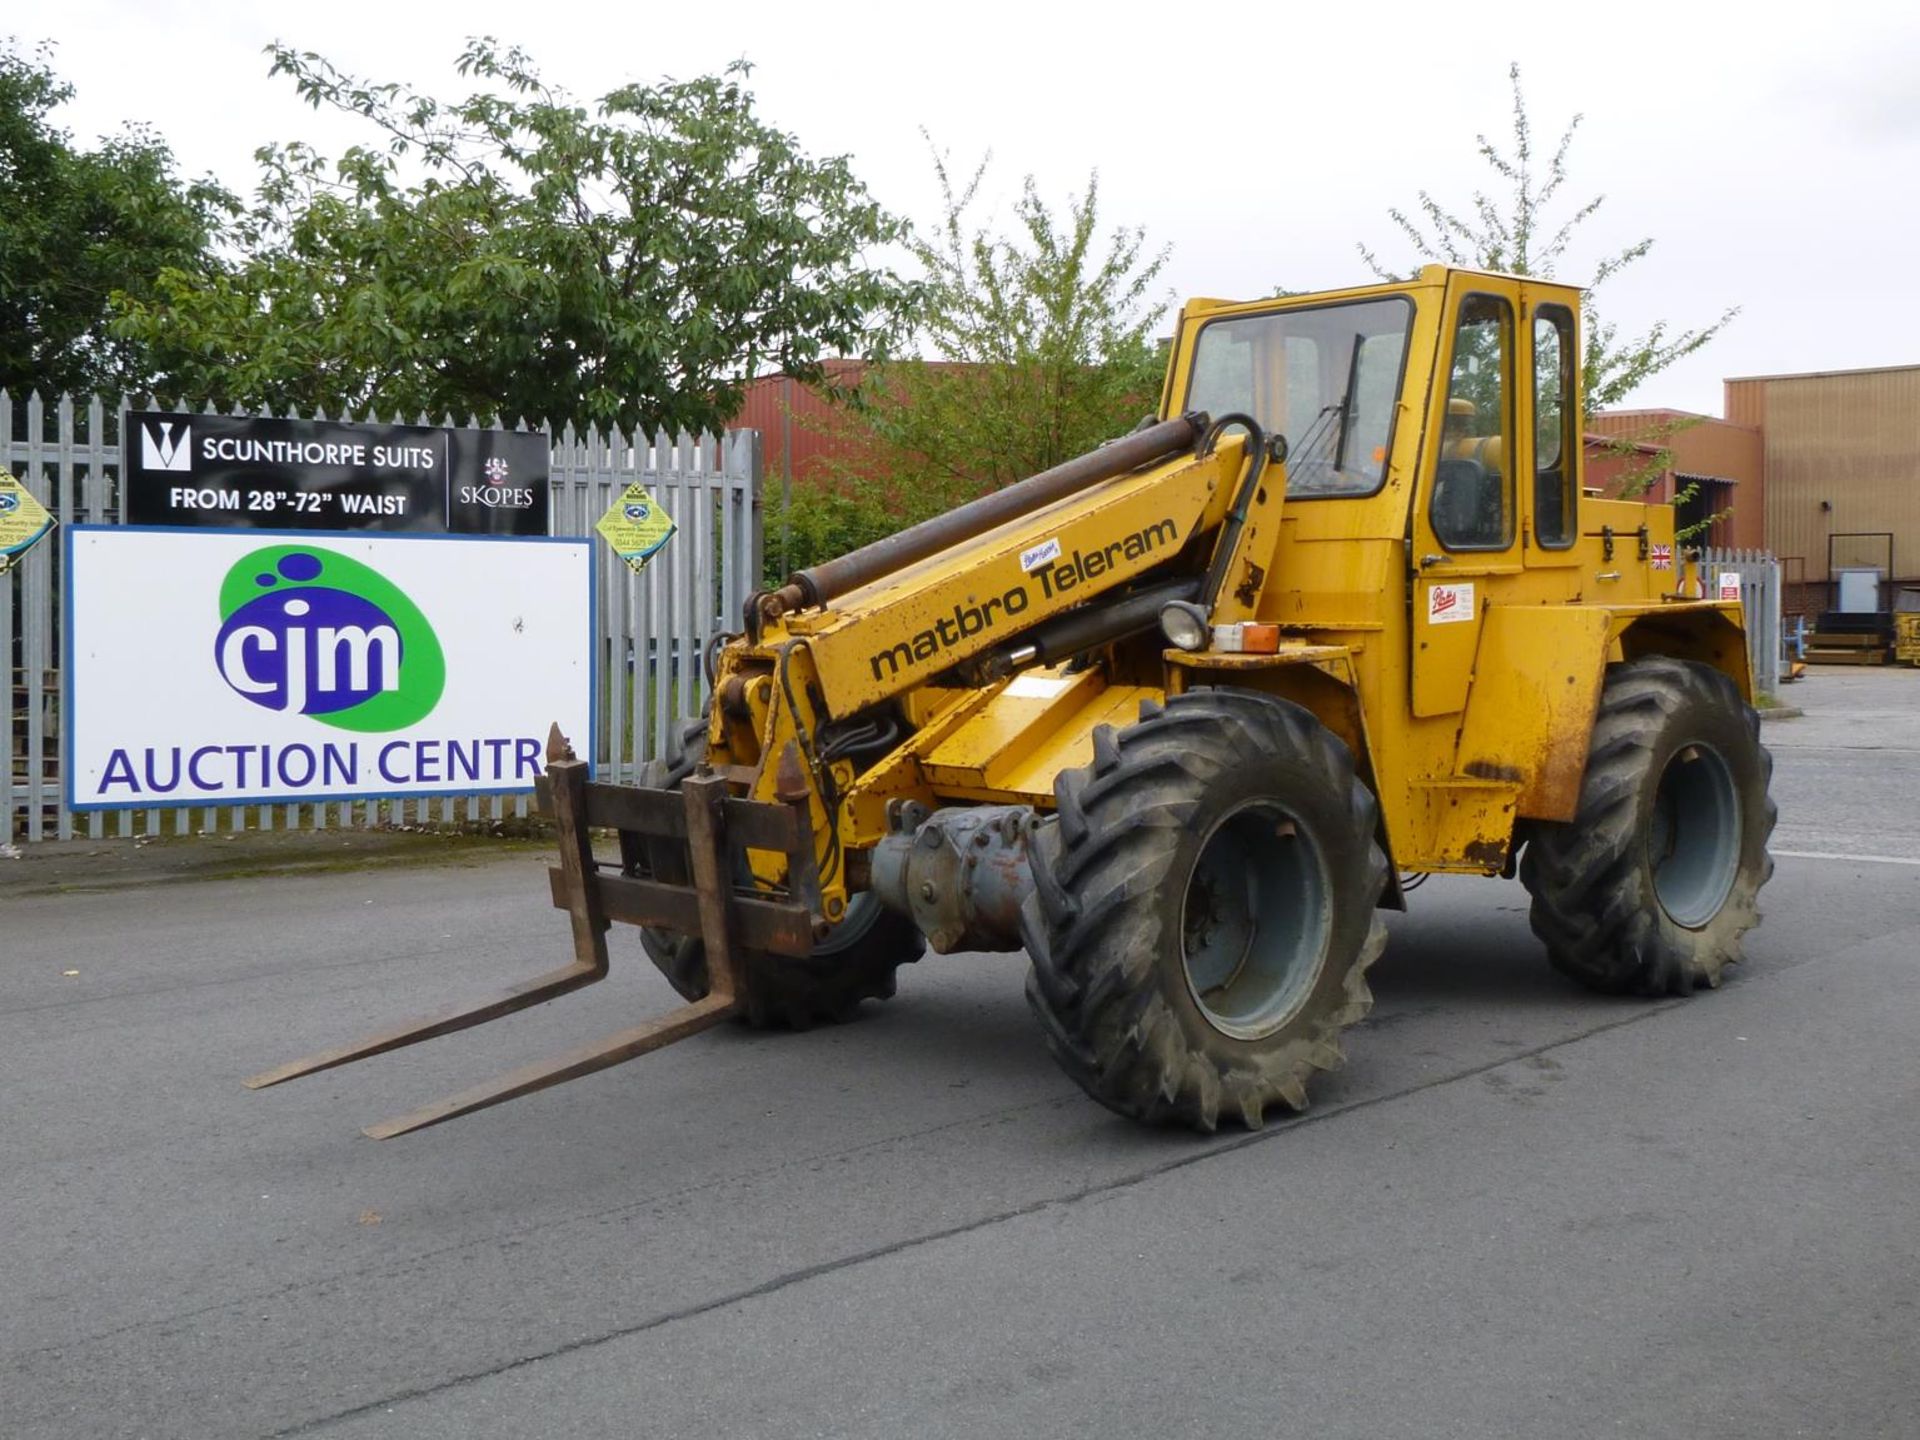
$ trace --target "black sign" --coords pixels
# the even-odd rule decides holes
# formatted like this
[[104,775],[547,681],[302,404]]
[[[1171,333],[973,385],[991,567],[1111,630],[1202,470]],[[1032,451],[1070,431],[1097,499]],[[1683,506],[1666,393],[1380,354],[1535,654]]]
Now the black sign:
[[126,520],[140,525],[546,536],[549,532],[549,450],[544,436],[536,433],[130,411],[123,427]]

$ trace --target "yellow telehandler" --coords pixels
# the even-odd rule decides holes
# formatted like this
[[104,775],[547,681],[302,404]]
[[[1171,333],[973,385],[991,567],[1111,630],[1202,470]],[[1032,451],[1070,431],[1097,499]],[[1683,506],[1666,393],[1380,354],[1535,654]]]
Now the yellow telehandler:
[[1210,1129],[1304,1106],[1313,1075],[1340,1062],[1340,1033],[1369,1010],[1367,971],[1386,941],[1380,911],[1404,906],[1401,873],[1518,874],[1549,961],[1601,992],[1675,995],[1718,984],[1756,918],[1774,817],[1738,602],[1694,598],[1669,506],[1592,498],[1583,492],[1578,290],[1529,278],[1429,266],[1411,281],[1249,303],[1194,300],[1182,310],[1157,417],[1097,450],[756,594],[710,661],[711,702],[679,758],[633,788],[595,783],[555,730],[540,794],[560,833],[551,897],[571,920],[575,961],[498,995],[254,1077],[261,1086],[479,1023],[601,978],[611,921],[627,921],[687,1004],[666,1016],[390,1121],[366,1133],[396,1135],[631,1058],[726,1019],[800,1028],[893,993],[897,967],[933,951],[1027,950],[1029,998],[1053,1055],[1090,1096],[1127,1116]]

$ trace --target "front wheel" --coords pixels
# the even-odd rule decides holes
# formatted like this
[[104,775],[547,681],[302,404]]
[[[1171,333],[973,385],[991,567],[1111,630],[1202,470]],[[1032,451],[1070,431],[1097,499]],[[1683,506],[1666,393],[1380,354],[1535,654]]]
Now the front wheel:
[[1033,964],[1026,992],[1057,1061],[1094,1099],[1129,1117],[1214,1130],[1222,1113],[1258,1128],[1269,1106],[1304,1109],[1310,1076],[1341,1062],[1337,1036],[1372,1005],[1364,973],[1384,948],[1385,930],[1376,908],[1387,878],[1386,860],[1375,839],[1377,808],[1345,745],[1300,705],[1245,691],[1213,688],[1171,697],[1164,708],[1143,705],[1139,722],[1119,732],[1096,730],[1093,765],[1056,778],[1057,819],[1037,833],[1031,852],[1035,888],[1023,911],[1023,932]]
[[[887,909],[869,892],[852,896],[845,917],[809,956],[796,957],[746,950],[741,954],[743,1018],[753,1028],[805,1029],[819,1023],[848,1019],[864,999],[890,999],[895,993],[897,967],[920,959],[925,941],[909,920]],[[703,940],[697,937],[643,928],[642,946],[676,991],[689,1001],[704,998],[710,987]]]
[[1758,922],[1757,894],[1774,869],[1767,848],[1776,813],[1769,792],[1772,759],[1759,741],[1759,720],[1725,674],[1701,664],[1665,657],[1649,657],[1611,667],[1604,684],[1577,811],[1572,822],[1534,826],[1519,873],[1532,898],[1530,921],[1556,969],[1597,992],[1646,995],[1681,994],[1721,984],[1726,968],[1741,959],[1743,935]]
[[[752,1028],[806,1029],[817,1023],[848,1019],[864,999],[890,999],[895,993],[898,966],[917,961],[924,951],[924,939],[909,920],[884,908],[873,895],[862,892],[851,897],[845,916],[809,956],[793,957],[746,949],[740,955],[742,1018]],[[698,937],[642,926],[641,946],[676,991],[689,1002],[705,997],[710,985],[703,939]],[[683,731],[681,756],[670,764],[651,762],[642,782],[654,788],[676,789],[706,754],[706,723],[694,720]],[[663,843],[647,847],[644,865],[646,874],[677,884],[689,883],[685,854],[679,846]]]

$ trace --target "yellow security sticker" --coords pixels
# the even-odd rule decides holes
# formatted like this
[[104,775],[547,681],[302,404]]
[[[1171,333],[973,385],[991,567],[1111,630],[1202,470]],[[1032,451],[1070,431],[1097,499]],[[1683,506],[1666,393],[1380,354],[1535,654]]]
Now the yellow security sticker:
[[643,485],[629,484],[595,526],[608,541],[622,560],[636,573],[643,569],[648,560],[665,545],[676,529],[674,522]]
[[53,528],[54,521],[45,508],[10,474],[0,469],[0,571],[7,569]]

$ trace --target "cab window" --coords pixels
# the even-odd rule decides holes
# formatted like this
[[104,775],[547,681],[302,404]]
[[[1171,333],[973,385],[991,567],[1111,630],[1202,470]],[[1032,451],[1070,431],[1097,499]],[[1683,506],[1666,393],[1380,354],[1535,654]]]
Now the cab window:
[[1564,548],[1574,542],[1576,530],[1578,434],[1573,382],[1576,359],[1572,313],[1564,306],[1548,305],[1536,310],[1533,325],[1534,393],[1534,538],[1545,548]]
[[1288,443],[1287,489],[1288,499],[1364,496],[1376,492],[1384,482],[1413,309],[1408,298],[1394,297],[1237,316],[1205,323],[1197,340],[1185,408],[1217,415],[1231,411],[1250,412],[1267,431],[1285,436]]
[[1462,301],[1454,341],[1441,448],[1431,498],[1430,519],[1435,538],[1448,549],[1506,549],[1513,537],[1512,479],[1510,469],[1512,421],[1510,388],[1513,324],[1512,309],[1503,297],[1475,294]]

